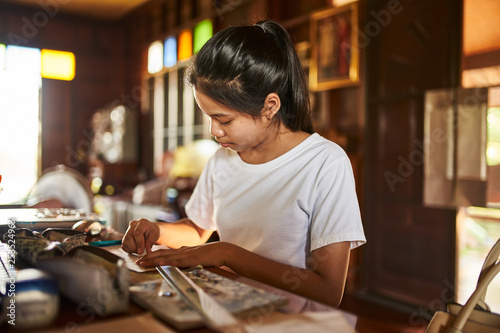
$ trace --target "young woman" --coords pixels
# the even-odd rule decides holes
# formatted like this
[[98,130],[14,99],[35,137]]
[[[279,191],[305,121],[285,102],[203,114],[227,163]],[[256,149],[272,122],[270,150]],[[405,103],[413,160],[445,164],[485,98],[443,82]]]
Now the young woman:
[[[173,265],[181,267],[202,266],[227,266],[238,274],[335,306],[341,301],[347,273],[350,250],[365,242],[351,166],[345,152],[337,145],[313,132],[306,79],[287,31],[275,21],[262,21],[253,26],[226,28],[210,39],[196,56],[191,66],[188,79],[193,88],[198,107],[209,117],[211,134],[221,146],[206,166],[186,207],[187,218],[173,223],[155,223],[142,219],[131,222],[123,240],[123,249],[128,252],[147,253],[138,262],[144,266]],[[172,249],[150,252],[153,243],[165,244]],[[214,231],[218,232],[221,241],[204,244]]]

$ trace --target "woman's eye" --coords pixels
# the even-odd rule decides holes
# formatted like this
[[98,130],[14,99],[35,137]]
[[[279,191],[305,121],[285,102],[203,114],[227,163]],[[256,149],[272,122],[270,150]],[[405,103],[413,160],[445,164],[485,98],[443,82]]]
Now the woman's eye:
[[227,121],[225,122],[218,122],[222,125],[227,125],[232,121]]

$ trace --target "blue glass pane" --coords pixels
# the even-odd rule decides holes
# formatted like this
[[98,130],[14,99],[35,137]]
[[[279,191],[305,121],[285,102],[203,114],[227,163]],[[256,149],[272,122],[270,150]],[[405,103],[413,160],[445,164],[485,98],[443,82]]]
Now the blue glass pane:
[[175,37],[171,36],[166,39],[164,45],[164,66],[166,67],[170,67],[174,66],[177,62],[177,41]]

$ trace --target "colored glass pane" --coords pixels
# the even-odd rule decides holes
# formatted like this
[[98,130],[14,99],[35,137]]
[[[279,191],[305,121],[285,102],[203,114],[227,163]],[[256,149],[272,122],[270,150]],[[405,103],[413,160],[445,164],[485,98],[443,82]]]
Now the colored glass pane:
[[194,43],[193,50],[194,48],[194,53],[197,53],[201,48],[213,35],[213,27],[211,19],[207,19],[197,24],[194,30]]
[[5,48],[6,50],[5,45],[1,44],[0,45],[0,70],[3,70],[5,67]]
[[191,57],[193,49],[193,40],[192,33],[190,29],[185,29],[179,34],[178,51],[178,59],[181,60],[185,60]]
[[41,76],[44,78],[61,80],[72,81],[75,75],[75,57],[72,52],[58,51],[54,50],[42,49],[41,52]]
[[161,71],[163,67],[163,45],[161,41],[157,41],[153,43],[149,46],[148,53],[148,72],[152,74],[156,73]]
[[171,36],[172,37],[168,37],[165,41],[164,48],[164,66],[167,67],[171,67],[175,65],[177,61],[177,41],[175,37]]

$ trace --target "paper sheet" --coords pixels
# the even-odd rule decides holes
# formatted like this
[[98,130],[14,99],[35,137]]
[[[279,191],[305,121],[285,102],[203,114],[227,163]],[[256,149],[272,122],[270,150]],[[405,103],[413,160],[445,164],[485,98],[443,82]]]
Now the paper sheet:
[[290,333],[317,332],[332,332],[355,333],[356,317],[338,310],[339,311],[310,312],[306,312],[298,314],[292,314],[274,313],[269,316],[263,316],[260,318],[253,318],[246,327],[249,333],[279,333],[283,332]]
[[[121,245],[117,245],[115,246],[104,247],[106,250],[116,255],[125,260],[128,269],[139,273],[144,272],[150,271],[154,271],[157,269],[154,267],[150,267],[146,268],[138,265],[136,262],[140,257],[140,256],[134,254],[130,254],[124,251],[121,247]],[[155,251],[161,249],[167,249],[167,247],[162,245],[153,245],[152,250]]]

